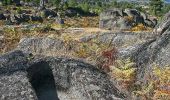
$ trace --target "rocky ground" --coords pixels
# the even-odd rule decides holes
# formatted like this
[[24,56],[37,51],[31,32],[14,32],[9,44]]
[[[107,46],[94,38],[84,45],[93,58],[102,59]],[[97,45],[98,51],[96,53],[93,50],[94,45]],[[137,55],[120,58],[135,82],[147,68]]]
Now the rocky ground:
[[[152,19],[134,9],[128,9],[122,10],[114,9],[103,12],[100,16],[100,18],[96,17],[75,17],[73,18],[69,17],[64,19],[65,24],[62,23],[61,19],[58,19],[57,13],[52,10],[47,9],[42,11],[41,14],[34,15],[33,13],[36,13],[36,9],[29,11],[29,7],[21,10],[15,10],[20,8],[11,7],[9,11],[4,11],[0,16],[1,21],[0,34],[0,50],[1,54],[0,59],[0,100],[16,100],[20,99],[39,100],[63,100],[169,100],[170,96],[169,84],[170,76],[169,62],[170,60],[170,46],[169,21],[170,23],[169,13],[164,16],[163,20],[156,25],[157,21]],[[26,14],[22,14],[22,10],[26,10]],[[11,11],[16,13],[10,13]]]

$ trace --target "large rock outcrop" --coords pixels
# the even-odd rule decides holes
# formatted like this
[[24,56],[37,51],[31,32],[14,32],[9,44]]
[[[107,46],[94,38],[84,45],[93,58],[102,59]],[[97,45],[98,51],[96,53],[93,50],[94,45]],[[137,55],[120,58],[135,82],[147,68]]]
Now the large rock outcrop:
[[1,100],[17,100],[23,98],[21,99],[38,100],[36,99],[43,100],[59,100],[57,99],[64,100],[95,100],[93,99],[102,100],[121,100],[125,99],[125,95],[119,92],[119,90],[115,87],[106,74],[96,69],[91,65],[76,60],[63,58],[53,57],[34,56],[30,54],[26,54],[21,52],[22,51],[13,51],[15,52],[8,53],[4,55],[0,56],[0,96]]
[[109,29],[120,30],[128,30],[135,26],[139,24],[142,24],[147,27],[155,27],[157,23],[157,20],[155,19],[149,19],[146,14],[143,13],[138,11],[135,9],[124,9],[126,10],[120,9],[115,9],[117,8],[113,9],[106,10],[100,14],[99,28]]
[[[71,53],[71,51],[73,51],[75,47],[77,47],[76,43],[78,44],[77,42],[73,43],[69,43],[73,45],[67,46],[67,43],[63,42],[66,41],[64,40],[60,38],[42,37],[31,37],[29,38],[25,37],[27,38],[22,38],[19,43],[16,49],[19,50],[20,50],[26,53],[30,53],[44,55],[55,55],[59,56],[58,54],[66,55],[67,53]],[[154,35],[147,32],[138,33],[128,32],[102,32],[104,33],[96,34],[92,34],[85,36],[87,35],[77,38],[79,39],[75,39],[83,43],[93,40],[96,40],[101,43],[109,44],[110,43],[120,50],[124,48],[127,49],[124,47],[131,46],[141,44],[148,40],[148,38],[154,37],[152,36]],[[70,33],[69,35],[75,35],[71,33]],[[72,42],[74,42],[73,40]]]

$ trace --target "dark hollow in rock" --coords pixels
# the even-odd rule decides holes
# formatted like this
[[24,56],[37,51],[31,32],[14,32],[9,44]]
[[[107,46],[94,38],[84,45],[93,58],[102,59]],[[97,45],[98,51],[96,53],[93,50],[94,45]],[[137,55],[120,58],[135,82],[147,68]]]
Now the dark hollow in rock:
[[59,100],[58,96],[57,95],[55,84],[54,77],[52,73],[52,69],[51,71],[49,64],[46,62],[43,61],[36,63],[32,65],[27,69],[28,75],[29,80],[31,84],[35,91],[38,98],[38,100]]

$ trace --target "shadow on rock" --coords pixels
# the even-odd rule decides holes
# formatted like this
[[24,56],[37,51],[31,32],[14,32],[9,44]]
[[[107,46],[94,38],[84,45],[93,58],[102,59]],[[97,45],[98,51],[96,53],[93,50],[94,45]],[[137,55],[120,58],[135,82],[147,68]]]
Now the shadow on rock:
[[43,62],[36,63],[31,66],[29,66],[31,67],[27,69],[28,75],[28,77],[32,86],[34,89],[38,98],[38,100],[59,100],[58,96],[57,95],[55,84],[54,77],[52,73],[52,69],[51,71],[49,64],[45,62],[41,61]]

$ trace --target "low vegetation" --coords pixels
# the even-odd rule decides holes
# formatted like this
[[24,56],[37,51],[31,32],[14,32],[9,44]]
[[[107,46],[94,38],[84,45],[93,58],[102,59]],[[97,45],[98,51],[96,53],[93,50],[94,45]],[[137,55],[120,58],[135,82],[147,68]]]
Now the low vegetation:
[[129,59],[125,59],[127,60],[116,60],[114,64],[115,65],[110,66],[110,70],[111,70],[110,72],[112,77],[117,81],[118,81],[118,83],[122,88],[130,91],[130,90],[132,87],[136,79],[136,69],[137,71],[136,66],[136,64]]
[[137,91],[133,91],[134,94],[141,97],[142,99],[143,97],[143,100],[169,100],[170,96],[170,88],[169,90],[170,82],[170,66],[166,66],[162,68],[156,65],[153,65],[153,69],[152,73],[148,73],[150,74],[147,81],[148,81],[147,84],[148,85],[142,86],[141,90]]
[[[80,58],[88,59],[87,60],[87,61],[92,63],[98,66],[98,68],[103,70],[107,72],[109,71],[109,66],[113,64],[116,59],[117,50],[114,46],[109,44],[110,43],[103,43],[99,41],[97,40],[99,39],[93,39],[87,42],[82,42],[75,41],[69,42],[71,41],[70,39],[68,43],[68,38],[67,41],[64,43],[67,43],[67,48],[69,43],[69,45],[73,45],[69,47],[74,47],[73,52],[74,50],[73,56]],[[71,44],[76,42],[76,46],[72,46],[75,44]]]
[[142,84],[138,85],[137,86],[135,82],[137,81],[136,79],[137,69],[136,64],[129,59],[125,59],[127,60],[116,60],[114,63],[114,65],[112,65],[108,68],[110,68],[110,75],[117,81],[119,86],[121,86],[121,88],[131,93],[135,99],[137,97],[143,100],[169,100],[170,96],[170,66],[166,66],[162,68],[156,65],[153,65],[153,69],[152,72],[148,73],[149,75],[147,78],[147,84],[143,85]]
[[142,24],[139,24],[135,26],[130,29],[130,31],[134,32],[141,31],[150,31],[150,33],[153,29],[154,28],[147,27]]

